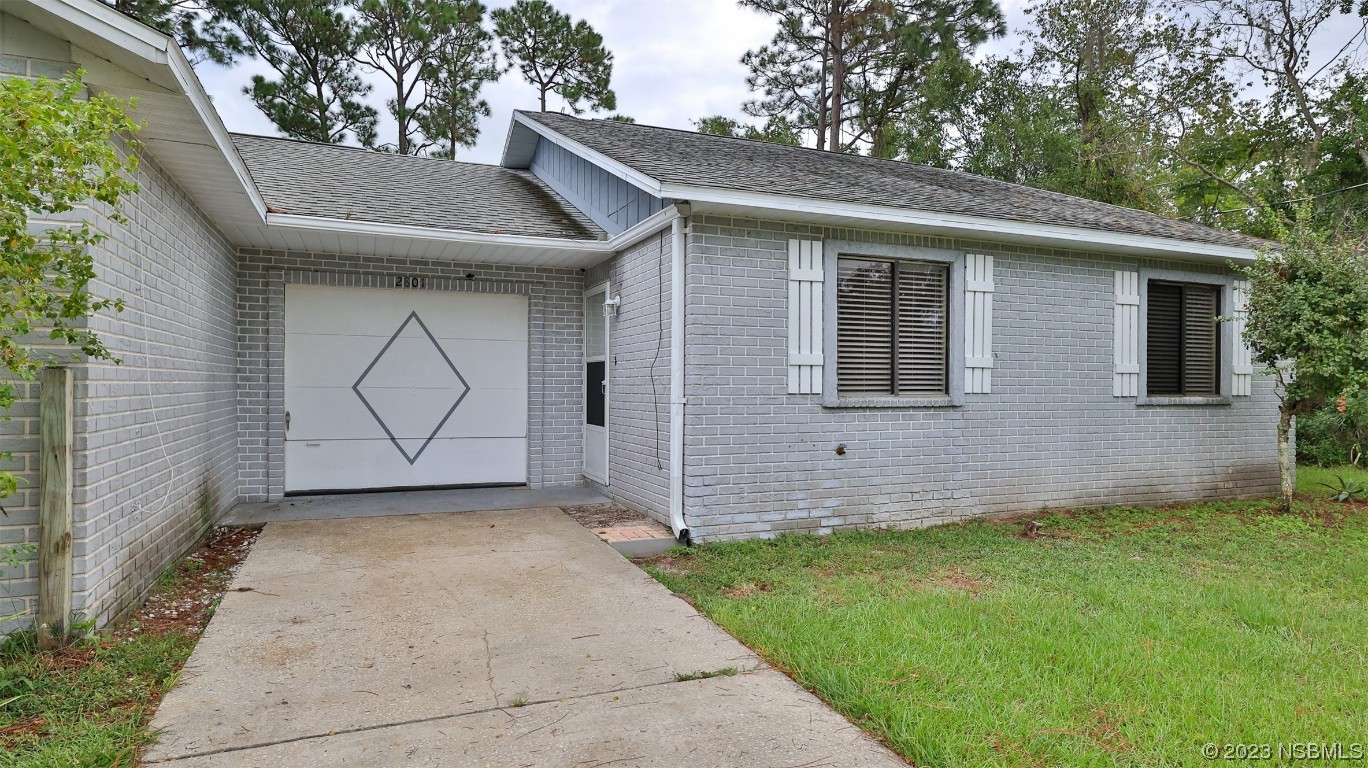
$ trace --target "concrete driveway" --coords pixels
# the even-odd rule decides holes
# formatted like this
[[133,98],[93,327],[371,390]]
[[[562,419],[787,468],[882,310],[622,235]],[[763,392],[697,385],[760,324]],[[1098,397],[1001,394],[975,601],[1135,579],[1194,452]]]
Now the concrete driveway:
[[[900,766],[904,763],[707,620],[556,508],[271,523],[265,529],[196,649],[177,687],[168,694],[153,722],[161,737],[145,758],[196,768],[215,766],[721,766],[812,768],[819,766]],[[675,676],[734,668],[741,674],[681,682]]]

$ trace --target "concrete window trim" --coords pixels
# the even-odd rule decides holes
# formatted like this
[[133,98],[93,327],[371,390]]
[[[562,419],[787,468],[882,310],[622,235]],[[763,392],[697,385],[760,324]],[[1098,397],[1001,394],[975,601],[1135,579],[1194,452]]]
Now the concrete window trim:
[[[959,251],[915,246],[882,244],[828,239],[823,242],[823,265],[825,277],[823,291],[823,356],[827,363],[823,368],[823,386],[822,405],[827,408],[947,408],[962,407],[965,402],[964,367],[964,253]],[[942,396],[841,396],[838,391],[837,376],[837,261],[842,257],[870,257],[909,261],[937,262],[947,264],[949,273],[948,373],[948,393]]]
[[1219,394],[1215,396],[1151,396],[1147,393],[1148,363],[1148,297],[1151,280],[1214,286],[1220,288],[1220,307],[1218,317],[1225,317],[1234,300],[1234,276],[1217,274],[1189,272],[1177,270],[1144,268],[1139,270],[1139,338],[1138,342],[1139,374],[1137,406],[1197,406],[1228,405],[1232,403],[1232,389],[1231,372],[1233,349],[1236,342],[1233,322],[1219,321],[1219,338],[1220,350],[1218,372]]

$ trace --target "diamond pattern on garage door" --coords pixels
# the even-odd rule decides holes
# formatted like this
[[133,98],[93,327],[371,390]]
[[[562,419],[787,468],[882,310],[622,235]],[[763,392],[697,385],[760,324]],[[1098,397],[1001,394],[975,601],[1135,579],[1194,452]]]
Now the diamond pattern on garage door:
[[[448,421],[469,392],[469,385],[415,310],[410,313],[351,388],[410,466],[415,463]],[[424,373],[422,388],[385,386],[384,373],[399,368],[409,371],[420,370]],[[409,342],[426,339],[426,343],[394,345],[402,338]]]

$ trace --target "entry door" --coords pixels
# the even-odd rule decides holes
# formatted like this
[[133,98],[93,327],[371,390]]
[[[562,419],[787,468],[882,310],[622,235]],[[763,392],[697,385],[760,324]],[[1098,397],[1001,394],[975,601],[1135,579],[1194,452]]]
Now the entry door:
[[584,299],[585,327],[585,353],[584,370],[585,401],[583,443],[584,475],[603,484],[608,484],[608,435],[607,422],[608,400],[608,319],[604,311],[604,302],[607,296],[608,284],[589,290]]
[[400,288],[363,288],[287,285],[285,305],[285,490],[289,492],[524,483],[527,477],[528,304],[522,295],[431,291]]

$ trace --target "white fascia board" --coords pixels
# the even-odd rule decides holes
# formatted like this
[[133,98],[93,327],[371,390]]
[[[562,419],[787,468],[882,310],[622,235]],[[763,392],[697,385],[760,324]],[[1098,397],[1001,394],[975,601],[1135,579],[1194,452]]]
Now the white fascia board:
[[177,44],[169,47],[170,61],[177,80],[197,113],[247,196],[263,221],[267,210],[267,206],[229,134],[221,118],[204,89],[188,60]]
[[461,243],[499,245],[532,248],[546,248],[564,251],[599,252],[611,252],[610,241],[581,240],[501,234],[494,234],[409,225],[388,224],[337,218],[268,213],[265,217],[266,226],[287,229],[296,229]]
[[215,109],[192,67],[177,44],[169,37],[99,2],[92,0],[28,0],[33,7],[77,28],[99,36],[131,54],[151,63],[168,66],[181,91],[188,99],[263,221],[266,213],[266,205],[229,136],[220,116]]
[[1088,228],[1022,222],[957,214],[947,214],[864,204],[844,203],[810,198],[786,196],[666,183],[660,190],[661,197],[726,207],[740,207],[773,211],[776,218],[783,220],[785,214],[797,213],[838,218],[866,220],[872,224],[887,223],[906,225],[952,233],[961,237],[1046,243],[1072,248],[1172,256],[1176,258],[1204,257],[1208,260],[1227,260],[1249,264],[1257,258],[1254,249],[1193,242],[1168,238],[1102,231]]
[[666,207],[606,241],[609,250],[616,252],[627,248],[671,225],[672,221],[679,216],[674,205]]
[[632,168],[563,135],[515,111],[513,118],[514,122],[527,127],[543,138],[557,144],[605,169],[609,172],[658,197],[663,197],[660,193],[661,185],[658,181]]
[[[26,0],[29,5],[77,28],[89,31],[146,60],[163,64],[167,62],[167,48],[165,36],[100,2],[73,0]],[[18,9],[5,8],[12,13]]]

